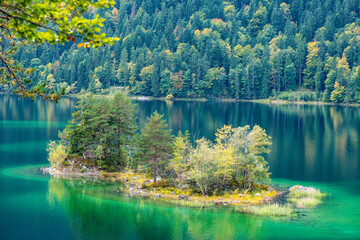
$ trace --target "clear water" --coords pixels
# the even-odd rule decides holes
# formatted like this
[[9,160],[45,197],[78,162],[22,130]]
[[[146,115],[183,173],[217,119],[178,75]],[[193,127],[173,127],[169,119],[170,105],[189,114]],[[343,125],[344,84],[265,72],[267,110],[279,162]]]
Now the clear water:
[[314,186],[330,193],[331,197],[322,205],[315,209],[301,211],[298,217],[291,219],[278,219],[246,215],[234,213],[231,208],[193,209],[172,206],[155,200],[131,198],[113,192],[115,186],[111,183],[91,181],[72,181],[51,178],[37,173],[36,168],[47,164],[46,155],[46,143],[51,139],[56,139],[58,130],[63,130],[74,109],[75,100],[64,99],[58,104],[50,103],[39,100],[34,102],[16,97],[0,95],[0,239],[360,239],[360,109],[328,106],[278,105],[273,106],[250,103],[210,102],[182,102],[138,101],[138,124],[143,125],[149,115],[156,110],[165,115],[173,132],[188,130],[199,137],[213,138],[215,131],[224,124],[231,124],[235,126],[257,124],[266,129],[273,139],[272,151],[268,158],[273,178],[272,185],[282,188],[297,184]]

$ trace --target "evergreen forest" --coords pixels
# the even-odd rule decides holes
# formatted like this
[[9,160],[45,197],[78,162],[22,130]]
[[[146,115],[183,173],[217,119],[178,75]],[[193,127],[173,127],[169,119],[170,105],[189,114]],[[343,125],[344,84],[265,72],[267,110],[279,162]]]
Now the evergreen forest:
[[[108,36],[120,38],[112,46],[105,45],[97,49],[85,47],[71,41],[63,45],[42,44],[38,46],[28,45],[20,48],[15,58],[25,66],[37,69],[31,74],[32,84],[47,83],[48,90],[58,90],[65,89],[65,93],[77,93],[82,89],[96,93],[113,86],[126,88],[132,94],[159,97],[164,97],[170,94],[177,98],[208,98],[263,99],[278,95],[282,92],[296,91],[307,92],[303,100],[312,100],[330,102],[358,102],[360,98],[360,0],[231,0],[227,1],[213,0],[122,0],[116,2],[115,7],[108,9],[88,9],[85,15],[93,19],[97,14],[104,19],[102,31]],[[10,87],[2,86],[6,92]]]

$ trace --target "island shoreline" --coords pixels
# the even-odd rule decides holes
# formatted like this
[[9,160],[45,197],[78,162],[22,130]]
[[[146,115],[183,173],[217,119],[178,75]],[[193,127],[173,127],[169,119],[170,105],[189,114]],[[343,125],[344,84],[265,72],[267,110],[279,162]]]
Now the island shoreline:
[[218,205],[227,206],[238,206],[261,205],[266,203],[270,204],[287,192],[284,191],[278,191],[266,185],[267,190],[262,190],[261,192],[251,193],[237,193],[215,196],[195,194],[191,193],[189,189],[184,189],[173,187],[160,187],[164,181],[158,176],[159,180],[154,184],[151,178],[146,178],[144,174],[134,173],[132,170],[119,172],[110,172],[99,171],[94,168],[81,171],[78,169],[71,169],[65,168],[60,170],[53,167],[44,167],[39,169],[45,174],[47,174],[53,177],[60,177],[66,179],[73,179],[86,178],[104,180],[109,180],[113,182],[123,184],[123,188],[120,188],[113,193],[118,193],[122,192],[131,196],[138,197],[146,197],[159,199],[177,205],[182,205],[190,207],[209,207]]

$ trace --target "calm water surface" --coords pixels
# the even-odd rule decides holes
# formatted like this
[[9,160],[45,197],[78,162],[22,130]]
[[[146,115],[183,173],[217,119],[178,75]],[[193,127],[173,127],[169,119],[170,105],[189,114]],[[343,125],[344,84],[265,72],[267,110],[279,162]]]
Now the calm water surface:
[[237,214],[230,209],[221,208],[200,210],[173,206],[146,199],[131,198],[113,193],[114,186],[109,183],[93,181],[71,181],[51,178],[36,172],[37,166],[47,165],[46,144],[51,139],[56,139],[58,131],[63,129],[70,118],[76,101],[64,98],[59,104],[23,99],[13,96],[0,95],[0,239],[360,239],[360,109],[347,107],[287,105],[278,105],[272,106],[250,103],[212,102],[186,102],[138,101],[138,123],[143,125],[150,114],[156,110],[165,115],[173,132],[188,130],[198,137],[205,137],[212,139],[216,130],[225,124],[230,124],[234,126],[253,125],[257,124],[264,128],[273,139],[272,151],[268,158],[272,175],[272,184],[281,188],[297,184],[314,186],[330,193],[331,197],[321,206],[315,209],[301,211],[298,217],[291,219],[277,219]]

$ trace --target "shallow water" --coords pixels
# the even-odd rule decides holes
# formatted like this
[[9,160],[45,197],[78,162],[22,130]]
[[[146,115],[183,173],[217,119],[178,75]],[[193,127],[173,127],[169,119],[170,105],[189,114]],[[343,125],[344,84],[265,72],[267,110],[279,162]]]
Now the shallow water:
[[199,137],[213,138],[215,131],[224,124],[238,126],[259,124],[273,139],[272,151],[268,158],[273,179],[272,184],[282,188],[297,184],[317,187],[332,194],[319,208],[300,211],[298,217],[290,219],[278,219],[245,215],[236,213],[230,208],[194,209],[178,207],[148,199],[130,198],[113,192],[118,187],[110,183],[85,180],[73,181],[52,178],[38,173],[35,169],[46,164],[46,143],[51,139],[56,139],[58,130],[62,130],[70,119],[76,100],[64,99],[58,104],[44,102],[40,100],[33,102],[13,96],[0,96],[0,239],[360,239],[360,169],[359,142],[360,110],[356,108],[325,106],[279,105],[271,106],[251,103],[185,102],[138,101],[138,121],[141,126],[152,111],[157,110],[165,115],[173,132],[188,130]]

